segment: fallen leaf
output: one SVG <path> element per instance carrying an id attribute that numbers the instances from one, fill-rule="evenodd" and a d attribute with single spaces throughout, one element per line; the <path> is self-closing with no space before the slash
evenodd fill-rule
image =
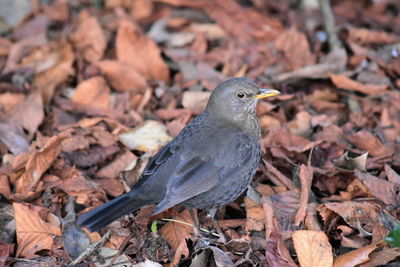
<path id="1" fill-rule="evenodd" d="M 365 130 L 362 130 L 355 133 L 348 135 L 345 136 L 346 140 L 347 139 L 356 146 L 361 149 L 366 151 L 370 154 L 374 156 L 380 156 L 389 155 L 393 153 L 394 151 L 394 147 L 392 146 L 387 146 L 383 144 L 382 143 L 378 138 L 369 132 Z"/>
<path id="2" fill-rule="evenodd" d="M 362 171 L 366 171 L 366 161 L 367 163 L 368 152 L 356 157 L 350 157 L 348 152 L 346 151 L 339 159 L 335 160 L 335 164 L 339 167 L 349 170 L 353 170 L 356 169 Z"/>
<path id="3" fill-rule="evenodd" d="M 227 253 L 223 251 L 217 247 L 213 246 L 208 246 L 204 248 L 201 248 L 200 252 L 193 258 L 191 265 L 193 267 L 213 266 L 220 267 L 234 267 L 235 265 L 232 260 Z"/>
<path id="4" fill-rule="evenodd" d="M 305 219 L 308 202 L 310 195 L 311 188 L 313 177 L 313 167 L 309 165 L 307 166 L 303 164 L 300 167 L 300 174 L 299 174 L 301 185 L 300 202 L 300 206 L 296 214 L 294 224 L 298 226 Z"/>
<path id="5" fill-rule="evenodd" d="M 256 202 L 250 198 L 245 196 L 244 201 L 246 213 L 246 220 L 245 227 L 246 231 L 260 231 L 264 230 L 264 221 L 265 221 L 263 208 L 261 204 Z"/>
<path id="6" fill-rule="evenodd" d="M 160 50 L 152 40 L 140 32 L 132 23 L 124 20 L 120 22 L 117 32 L 116 41 L 116 52 L 118 61 L 128 65 L 142 75 L 148 80 L 162 81 L 166 83 L 169 81 L 169 70 L 160 55 Z"/>
<path id="7" fill-rule="evenodd" d="M 65 134 L 59 134 L 58 136 L 54 136 L 49 138 L 44 147 L 30 155 L 25 167 L 24 173 L 20 176 L 16 182 L 15 186 L 15 190 L 16 194 L 23 198 L 28 195 L 29 192 L 34 192 L 42 176 L 53 163 L 58 156 L 61 152 L 61 142 L 68 136 Z"/>
<path id="8" fill-rule="evenodd" d="M 297 112 L 295 119 L 294 119 L 286 124 L 290 132 L 293 134 L 301 136 L 306 137 L 310 134 L 312 130 L 311 127 L 311 119 L 312 117 L 307 111 Z"/>
<path id="9" fill-rule="evenodd" d="M 335 258 L 334 262 L 333 267 L 351 267 L 367 262 L 369 259 L 369 254 L 377 248 L 377 244 L 373 244 L 366 246 L 349 252 L 341 255 L 336 258 Z"/>
<path id="10" fill-rule="evenodd" d="M 5 243 L 7 242 L 0 241 L 0 266 L 5 266 L 6 261 L 8 258 L 10 254 L 11 250 L 11 244 Z"/>
<path id="11" fill-rule="evenodd" d="M 145 152 L 158 150 L 172 139 L 166 132 L 166 127 L 162 124 L 156 121 L 148 120 L 141 125 L 125 133 L 119 134 L 119 140 L 126 146 L 132 150 L 137 150 Z"/>
<path id="12" fill-rule="evenodd" d="M 400 175 L 393 170 L 390 166 L 391 165 L 385 164 L 384 167 L 385 172 L 390 183 L 391 182 L 396 184 L 400 184 Z"/>
<path id="13" fill-rule="evenodd" d="M 365 94 L 370 95 L 380 94 L 386 91 L 388 87 L 387 85 L 379 85 L 363 84 L 351 79 L 346 76 L 342 75 L 330 74 L 330 78 L 337 88 L 360 92 Z"/>
<path id="14" fill-rule="evenodd" d="M 106 178 L 104 179 L 98 179 L 94 180 L 99 184 L 101 188 L 105 190 L 107 194 L 113 196 L 113 197 L 117 197 L 125 193 L 125 188 L 121 181 L 117 179 L 113 178 L 113 179 Z"/>
<path id="15" fill-rule="evenodd" d="M 305 35 L 294 28 L 290 28 L 292 29 L 287 30 L 278 36 L 274 43 L 278 50 L 282 51 L 284 53 L 285 59 L 288 63 L 288 70 L 295 70 L 305 66 L 315 64 L 315 56 L 310 51 L 309 44 L 307 39 Z"/>
<path id="16" fill-rule="evenodd" d="M 92 63 L 96 62 L 102 58 L 106 48 L 107 44 L 104 34 L 100 25 L 96 18 L 85 13 L 80 13 L 80 21 L 78 25 L 77 30 L 70 35 L 70 38 L 75 46 L 87 61 Z"/>
<path id="17" fill-rule="evenodd" d="M 107 159 L 111 157 L 118 152 L 119 152 L 120 148 L 116 145 L 106 146 L 108 147 L 103 147 L 96 145 L 91 147 L 91 148 L 87 150 L 83 150 L 75 151 L 68 153 L 65 154 L 65 158 L 69 159 L 70 161 L 80 167 L 89 167 L 103 162 Z"/>
<path id="18" fill-rule="evenodd" d="M 395 35 L 387 33 L 387 32 L 369 29 L 363 28 L 353 28 L 353 27 L 349 29 L 349 39 L 355 42 L 359 43 L 363 45 L 385 44 L 389 44 L 399 42 L 399 38 Z"/>
<path id="19" fill-rule="evenodd" d="M 358 170 L 355 170 L 355 173 L 358 179 L 360 179 L 363 183 L 369 190 L 372 194 L 374 196 L 382 201 L 387 205 L 396 205 L 400 200 L 400 184 L 396 184 L 379 178 L 367 173 L 364 173 Z"/>
<path id="20" fill-rule="evenodd" d="M 142 90 L 147 87 L 147 83 L 145 78 L 134 69 L 127 64 L 112 60 L 104 60 L 96 64 L 101 70 L 104 73 L 107 80 L 110 84 L 112 88 L 118 91 L 133 91 L 137 92 Z"/>
<path id="21" fill-rule="evenodd" d="M 324 232 L 320 231 L 303 230 L 299 230 L 294 232 L 292 236 L 294 247 L 301 267 L 302 266 L 311 266 L 328 267 L 332 266 L 333 262 L 332 246 L 329 242 L 328 238 Z"/>
<path id="22" fill-rule="evenodd" d="M 132 166 L 132 164 L 136 164 L 137 158 L 133 153 L 128 150 L 119 156 L 109 164 L 105 166 L 98 171 L 96 175 L 99 177 L 109 178 L 112 179 L 116 178 L 121 171 L 123 171 L 130 166 Z"/>
<path id="23" fill-rule="evenodd" d="M 35 50 L 28 56 L 23 59 L 22 66 L 27 67 L 33 67 L 36 74 L 33 83 L 33 87 L 39 90 L 43 97 L 43 101 L 47 104 L 52 98 L 56 87 L 62 83 L 70 76 L 74 74 L 73 64 L 75 59 L 72 47 L 68 42 L 64 40 L 54 41 L 44 46 L 44 45 Z"/>
<path id="24" fill-rule="evenodd" d="M 0 140 L 2 144 L 3 144 L 7 147 L 9 151 L 15 155 L 18 155 L 24 152 L 27 152 L 29 148 L 29 144 L 28 139 L 23 132 L 22 128 L 15 125 L 12 123 L 0 123 Z"/>
<path id="25" fill-rule="evenodd" d="M 17 125 L 19 125 L 29 132 L 29 140 L 33 136 L 42 122 L 44 118 L 44 106 L 42 97 L 39 91 L 35 90 L 27 97 L 25 101 L 13 109 L 12 113 L 8 121 Z"/>
<path id="26" fill-rule="evenodd" d="M 108 108 L 110 103 L 110 99 L 111 93 L 109 87 L 108 87 L 104 78 L 100 76 L 97 76 L 84 81 L 80 83 L 77 87 L 75 92 L 72 97 L 72 101 L 76 103 L 87 105 L 100 108 Z"/>
<path id="27" fill-rule="evenodd" d="M 182 96 L 182 106 L 186 109 L 188 109 L 192 111 L 201 112 L 204 110 L 211 94 L 211 92 L 195 91 L 185 91 Z"/>
<path id="28" fill-rule="evenodd" d="M 368 267 L 383 266 L 387 265 L 390 261 L 394 260 L 398 257 L 400 256 L 400 251 L 398 248 L 385 246 L 382 250 L 378 251 L 373 251 L 369 256 L 370 260 L 362 264 L 363 267 Z"/>
<path id="29" fill-rule="evenodd" d="M 0 110 L 4 111 L 6 113 L 10 112 L 13 108 L 19 104 L 23 103 L 25 99 L 25 95 L 24 94 L 16 93 L 7 93 L 0 94 Z"/>
<path id="30" fill-rule="evenodd" d="M 11 190 L 9 180 L 7 176 L 7 175 L 0 173 L 0 194 L 6 198 L 9 199 L 11 194 Z"/>
<path id="31" fill-rule="evenodd" d="M 8 55 L 13 44 L 10 40 L 4 38 L 0 38 L 0 56 L 3 56 Z"/>
<path id="32" fill-rule="evenodd" d="M 376 224 L 379 224 L 379 209 L 376 205 L 365 202 L 347 201 L 339 203 L 327 203 L 320 205 L 317 209 L 327 225 L 330 215 L 329 211 L 337 214 L 343 218 L 346 223 L 355 229 L 359 229 L 361 224 L 364 230 L 372 233 L 372 230 Z"/>
<path id="33" fill-rule="evenodd" d="M 192 236 L 193 232 L 193 227 L 178 222 L 170 221 L 163 226 L 159 231 L 161 236 L 163 236 L 170 246 L 175 250 L 179 247 L 182 241 L 183 240 Z M 185 210 L 175 217 L 174 216 L 174 220 L 181 221 L 185 223 L 193 224 L 190 214 L 189 210 Z"/>
<path id="34" fill-rule="evenodd" d="M 45 208 L 24 203 L 18 203 L 14 202 L 13 206 L 15 214 L 17 239 L 18 246 L 16 255 L 19 257 L 24 257 L 30 259 L 38 256 L 36 253 L 41 250 L 45 249 L 50 250 L 54 249 L 55 241 L 54 243 L 55 238 L 61 236 L 61 225 L 59 219 Z"/>
<path id="35" fill-rule="evenodd" d="M 38 35 L 34 35 L 20 40 L 12 45 L 9 52 L 6 64 L 2 72 L 3 73 L 8 73 L 12 71 L 15 71 L 20 66 L 19 64 L 22 58 L 28 53 L 37 47 L 44 46 L 47 44 L 47 39 L 45 35 L 46 34 L 40 34 Z"/>

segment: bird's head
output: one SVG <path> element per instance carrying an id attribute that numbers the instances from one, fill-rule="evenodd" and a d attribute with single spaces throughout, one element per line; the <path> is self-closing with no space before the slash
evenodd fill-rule
<path id="1" fill-rule="evenodd" d="M 264 98 L 280 94 L 279 91 L 272 89 L 261 89 L 252 81 L 246 78 L 232 78 L 221 83 L 213 92 L 210 97 L 206 110 L 216 116 L 239 122 L 245 120 L 250 116 L 255 116 L 255 110 L 258 100 Z"/>

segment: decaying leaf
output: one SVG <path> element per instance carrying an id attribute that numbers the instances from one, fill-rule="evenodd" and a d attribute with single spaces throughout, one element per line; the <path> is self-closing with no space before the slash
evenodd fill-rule
<path id="1" fill-rule="evenodd" d="M 148 120 L 143 124 L 139 126 L 128 132 L 120 134 L 119 137 L 120 141 L 129 148 L 133 150 L 137 150 L 145 152 L 153 151 L 157 150 L 171 140 L 171 137 L 167 134 L 165 126 L 156 121 Z"/>
<path id="2" fill-rule="evenodd" d="M 294 232 L 292 236 L 295 249 L 301 266 L 324 266 L 328 267 L 333 265 L 333 259 L 332 248 L 327 237 L 324 232 L 320 231 L 300 230 Z"/>
<path id="3" fill-rule="evenodd" d="M 38 251 L 46 249 L 50 250 L 55 248 L 56 243 L 54 242 L 56 238 L 61 236 L 61 225 L 58 218 L 46 209 L 41 207 L 23 203 L 18 203 L 14 202 L 13 205 L 15 216 L 18 247 L 17 252 L 17 256 L 21 257 L 25 257 L 29 259 L 33 258 L 38 255 L 36 254 Z"/>

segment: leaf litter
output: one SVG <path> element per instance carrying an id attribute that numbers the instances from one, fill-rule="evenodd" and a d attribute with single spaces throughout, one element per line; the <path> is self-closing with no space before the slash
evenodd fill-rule
<path id="1" fill-rule="evenodd" d="M 78 262 L 103 266 L 108 264 L 136 266 L 254 266 L 372 266 L 396 264 L 400 261 L 400 251 L 383 241 L 399 222 L 400 178 L 400 20 L 392 10 L 400 9 L 397 1 L 335 1 L 320 8 L 307 2 L 301 7 L 286 2 L 198 0 L 72 1 L 33 2 L 21 17 L 5 19 L 0 40 L 0 148 L 2 159 L 0 170 L 0 265 L 49 264 L 53 266 Z M 181 130 L 192 118 L 203 110 L 213 88 L 225 78 L 247 76 L 263 87 L 280 89 L 284 94 L 259 105 L 257 109 L 262 130 L 262 159 L 252 185 L 245 195 L 218 212 L 217 219 L 229 241 L 226 245 L 213 242 L 203 244 L 193 233 L 194 222 L 187 211 L 177 206 L 154 217 L 147 206 L 137 213 L 120 219 L 109 226 L 111 232 L 87 233 L 74 226 L 75 216 L 126 192 L 135 183 L 150 157 Z M 198 212 L 200 226 L 211 240 L 216 233 L 204 212 Z M 18 13 L 14 6 L 10 5 L 8 17 Z"/>

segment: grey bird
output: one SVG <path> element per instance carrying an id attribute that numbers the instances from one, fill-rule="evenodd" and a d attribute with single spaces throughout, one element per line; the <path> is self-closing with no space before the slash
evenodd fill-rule
<path id="1" fill-rule="evenodd" d="M 180 132 L 178 136 L 160 150 L 148 163 L 139 180 L 130 191 L 79 216 L 77 221 L 78 225 L 85 226 L 91 231 L 97 231 L 122 216 L 130 213 L 146 205 L 155 204 L 153 214 L 157 214 L 178 204 L 188 208 L 193 208 L 211 210 L 226 204 L 234 200 L 244 192 L 251 181 L 257 169 L 260 157 L 260 127 L 255 111 L 258 99 L 281 94 L 275 89 L 261 89 L 253 82 L 246 78 L 233 78 L 223 82 L 212 92 L 205 111 L 195 118 Z"/>

